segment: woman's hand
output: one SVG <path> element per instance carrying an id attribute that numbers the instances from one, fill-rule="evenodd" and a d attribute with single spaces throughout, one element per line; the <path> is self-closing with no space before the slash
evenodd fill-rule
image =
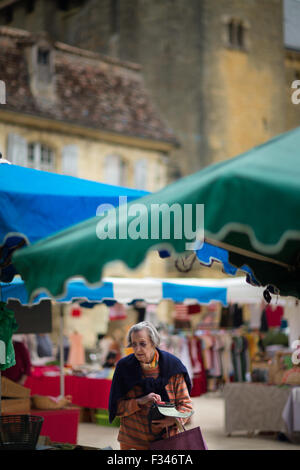
<path id="1" fill-rule="evenodd" d="M 152 392 L 147 395 L 143 397 L 141 397 L 137 399 L 137 403 L 140 405 L 144 405 L 150 403 L 161 401 L 161 399 L 160 395 L 156 394 Z"/>
<path id="2" fill-rule="evenodd" d="M 151 424 L 154 433 L 157 434 L 162 430 L 167 427 L 169 427 L 175 424 L 176 424 L 176 418 L 172 417 L 165 417 L 164 419 L 160 420 L 153 420 Z"/>

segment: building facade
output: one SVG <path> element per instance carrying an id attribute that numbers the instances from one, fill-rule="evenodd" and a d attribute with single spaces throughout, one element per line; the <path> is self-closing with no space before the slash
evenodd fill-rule
<path id="1" fill-rule="evenodd" d="M 300 65 L 297 38 L 297 11 L 300 22 L 299 4 L 294 0 L 163 0 L 61 0 L 50 2 L 43 0 L 28 1 L 22 0 L 1 0 L 0 22 L 34 31 L 45 30 L 56 40 L 121 59 L 141 64 L 146 86 L 165 121 L 172 127 L 181 144 L 174 153 L 172 165 L 173 178 L 190 173 L 208 164 L 232 157 L 266 141 L 276 135 L 299 125 L 300 109 L 291 100 L 293 82 L 297 76 Z"/>
<path id="2" fill-rule="evenodd" d="M 173 132 L 164 124 L 146 92 L 139 66 L 100 56 L 99 54 L 52 41 L 47 34 L 35 34 L 24 30 L 0 27 L 0 63 L 1 79 L 5 84 L 6 103 L 0 105 L 0 148 L 3 155 L 12 163 L 45 171 L 51 171 L 114 185 L 130 187 L 152 192 L 163 188 L 168 182 L 167 162 L 178 143 Z M 134 276 L 146 275 L 165 276 L 165 263 L 154 253 Z M 123 266 L 116 265 L 106 272 L 110 275 L 133 275 Z"/>

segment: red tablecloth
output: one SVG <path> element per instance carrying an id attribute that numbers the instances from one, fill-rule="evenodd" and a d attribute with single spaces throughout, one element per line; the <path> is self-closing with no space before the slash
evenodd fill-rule
<path id="1" fill-rule="evenodd" d="M 65 395 L 72 395 L 72 404 L 82 407 L 97 409 L 98 408 L 108 409 L 109 396 L 111 384 L 111 380 L 107 379 L 91 378 L 72 376 L 65 376 Z M 31 395 L 39 394 L 38 395 L 54 396 L 56 397 L 60 395 L 60 376 L 40 376 L 32 376 L 28 377 L 24 386 L 31 389 Z"/>
<path id="2" fill-rule="evenodd" d="M 52 442 L 56 442 L 73 444 L 77 444 L 77 437 L 79 420 L 80 408 L 71 407 L 66 409 L 56 410 L 39 410 L 31 409 L 30 412 L 18 412 L 18 414 L 27 414 L 39 416 L 42 416 L 44 419 L 40 433 L 40 436 L 48 436 Z M 5 415 L 16 414 L 14 413 L 5 413 Z"/>
<path id="3" fill-rule="evenodd" d="M 79 408 L 69 408 L 71 409 L 51 410 L 31 410 L 30 414 L 36 415 L 45 417 L 40 434 L 42 436 L 48 436 L 52 442 L 59 442 L 64 443 L 77 444 L 77 436 L 79 419 L 79 415 L 80 411 Z"/>

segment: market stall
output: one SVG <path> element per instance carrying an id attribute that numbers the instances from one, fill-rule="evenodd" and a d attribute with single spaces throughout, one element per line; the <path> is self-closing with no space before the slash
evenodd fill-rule
<path id="1" fill-rule="evenodd" d="M 287 427 L 282 415 L 285 406 L 290 393 L 290 387 L 281 387 L 274 385 L 251 383 L 253 384 L 243 383 L 236 383 L 232 384 L 226 384 L 224 389 L 225 407 L 225 433 L 230 436 L 233 432 L 240 431 L 246 431 L 250 433 L 257 431 L 269 431 L 287 433 Z"/>
<path id="2" fill-rule="evenodd" d="M 216 284 L 206 285 L 189 284 L 175 280 L 171 282 L 158 279 L 129 279 L 107 278 L 101 287 L 92 289 L 79 280 L 75 280 L 69 283 L 66 295 L 57 301 L 61 303 L 69 303 L 76 300 L 87 301 L 94 303 L 109 301 L 125 304 L 131 303 L 138 299 L 153 304 L 159 303 L 163 300 L 171 300 L 175 302 L 182 302 L 188 300 L 201 304 L 208 304 L 215 301 L 223 305 L 227 304 L 227 288 Z M 98 378 L 71 376 L 67 375 L 64 379 L 64 394 L 72 394 L 72 402 L 77 405 L 90 408 L 106 408 L 110 381 L 105 379 Z M 49 394 L 55 396 L 59 394 L 59 372 L 58 368 L 50 376 L 48 369 L 45 374 L 35 374 L 27 379 L 26 385 L 31 389 L 31 393 Z M 28 297 L 24 283 L 19 278 L 10 283 L 3 283 L 1 287 L 1 295 L 4 300 L 9 301 L 18 299 L 23 304 L 28 303 Z M 49 296 L 40 293 L 33 302 L 38 303 Z"/>
<path id="3" fill-rule="evenodd" d="M 95 288 L 87 287 L 82 280 L 74 280 L 68 283 L 67 293 L 60 301 L 66 303 L 82 300 L 90 301 L 92 306 L 106 301 L 119 304 L 127 305 L 139 300 L 146 301 L 146 305 L 150 304 L 149 318 L 148 307 L 144 308 L 145 318 L 159 322 L 153 315 L 153 305 L 169 299 L 173 306 L 172 320 L 168 326 L 161 331 L 164 342 L 164 348 L 174 352 L 185 361 L 194 383 L 192 395 L 196 396 L 216 388 L 229 381 L 247 381 L 258 360 L 259 350 L 258 345 L 260 324 L 263 310 L 261 306 L 262 289 L 247 284 L 244 278 L 202 279 L 136 279 L 104 278 L 102 286 Z M 19 297 L 23 302 L 27 302 L 28 298 L 25 285 L 22 280 L 14 280 L 14 282 L 3 286 L 2 293 L 6 300 Z M 95 371 L 82 368 L 79 372 L 92 384 L 108 376 L 95 378 Z M 58 378 L 49 377 L 46 373 L 43 379 L 43 394 L 46 382 L 51 387 L 57 387 Z M 31 378 L 31 388 L 37 392 L 42 383 L 40 377 Z M 191 356 L 193 342 L 198 345 L 198 358 Z M 278 305 L 284 305 L 285 301 L 279 297 L 273 307 L 278 309 Z M 198 360 L 202 363 L 202 375 L 196 372 Z M 282 317 L 278 317 L 276 326 L 273 319 L 273 326 L 280 327 Z M 33 300 L 39 303 L 45 294 L 41 294 Z M 245 364 L 241 374 L 238 367 L 240 361 Z M 92 407 L 96 402 L 85 401 L 85 406 Z M 80 405 L 84 402 L 80 397 L 73 402 Z M 72 380 L 67 375 L 64 385 L 68 391 L 67 381 Z M 116 317 L 112 315 L 110 323 L 116 323 Z M 121 313 L 126 316 L 124 308 Z M 244 346 L 240 350 L 239 343 Z M 194 360 L 194 371 L 192 364 Z"/>
<path id="4" fill-rule="evenodd" d="M 228 261 L 236 268 L 249 267 L 251 276 L 247 280 L 264 289 L 264 298 L 269 303 L 272 297 L 278 294 L 300 298 L 299 279 L 299 253 L 300 231 L 299 218 L 295 217 L 299 210 L 299 172 L 295 171 L 297 167 L 300 128 L 297 128 L 245 153 L 236 158 L 210 166 L 193 175 L 188 176 L 170 185 L 158 193 L 144 197 L 138 201 L 145 208 L 147 229 L 151 228 L 153 206 L 178 204 L 182 210 L 192 201 L 193 209 L 199 204 L 205 204 L 204 240 L 214 246 L 227 250 L 229 254 Z M 109 237 L 99 240 L 99 219 L 91 219 L 55 236 L 51 237 L 18 251 L 13 255 L 13 262 L 25 281 L 30 300 L 44 289 L 58 299 L 66 294 L 66 282 L 79 275 L 91 285 L 100 285 L 104 267 L 114 260 L 122 261 L 133 270 L 141 264 L 151 249 L 167 249 L 174 252 L 182 261 L 175 264 L 179 269 L 189 271 L 189 263 L 185 262 L 192 251 L 202 249 L 195 243 L 191 251 L 191 244 L 197 241 L 196 232 L 191 239 L 183 229 L 181 237 L 175 236 L 183 225 L 173 226 L 173 233 L 166 238 L 162 229 L 153 237 Z M 128 234 L 131 223 L 137 221 L 132 217 L 126 217 L 120 208 L 115 211 L 115 220 L 111 229 L 117 233 Z M 240 356 L 233 359 L 244 361 L 240 346 L 244 344 L 244 336 L 237 335 L 235 352 Z M 52 274 L 57 269 L 61 275 L 54 278 Z M 128 214 L 134 203 L 128 204 Z M 76 256 L 76 268 L 71 262 Z M 238 305 L 234 314 L 240 315 Z"/>
<path id="5" fill-rule="evenodd" d="M 158 192 L 139 199 L 139 207 L 143 204 L 144 226 L 149 234 L 158 220 L 151 216 L 154 207 L 164 206 L 171 208 L 175 203 L 184 213 L 185 205 L 190 204 L 196 213 L 197 205 L 205 204 L 205 224 L 199 224 L 199 239 L 228 250 L 230 263 L 235 267 L 248 266 L 257 282 L 268 291 L 269 297 L 275 292 L 282 295 L 300 297 L 298 257 L 300 242 L 300 219 L 294 215 L 299 211 L 300 193 L 299 189 L 298 152 L 300 137 L 300 127 L 280 135 L 238 157 L 212 165 L 177 181 Z M 189 250 L 198 248 L 197 233 L 183 230 L 184 218 L 172 226 L 176 229 L 166 233 L 159 223 L 154 236 L 142 236 L 136 231 L 133 237 L 128 236 L 130 225 L 135 226 L 137 221 L 133 216 L 127 217 L 135 203 L 130 201 L 124 214 L 121 208 L 114 211 L 114 222 L 110 228 L 113 233 L 127 234 L 127 236 L 98 238 L 99 219 L 91 219 L 60 233 L 58 237 L 50 237 L 14 253 L 13 261 L 26 283 L 30 297 L 41 288 L 48 289 L 55 297 L 63 295 L 65 281 L 79 274 L 92 284 L 100 283 L 105 265 L 115 260 L 121 261 L 133 269 L 140 265 L 150 250 L 169 248 L 179 255 L 186 254 Z M 52 278 L 53 269 L 58 269 L 60 277 Z M 77 261 L 75 267 L 72 262 L 75 256 Z M 93 253 L 93 264 L 89 253 Z"/>
<path id="6" fill-rule="evenodd" d="M 117 206 L 122 196 L 128 201 L 136 199 L 146 194 L 146 192 L 123 187 L 119 187 L 59 174 L 41 171 L 10 164 L 7 160 L 0 158 L 0 187 L 1 199 L 6 202 L 0 206 L 0 245 L 1 249 L 0 262 L 1 281 L 5 281 L 0 288 L 0 300 L 4 301 L 3 291 L 11 281 L 15 282 L 16 269 L 11 262 L 13 252 L 44 237 L 75 224 L 89 217 L 96 215 L 98 208 L 101 204 L 107 204 L 111 207 Z M 39 410 L 44 417 L 42 432 L 49 432 L 55 440 L 63 442 L 76 442 L 79 411 L 73 408 L 62 410 Z M 14 361 L 9 364 L 7 360 L 7 350 L 5 350 L 2 336 L 0 336 L 0 363 L 3 370 L 13 365 Z M 14 297 L 23 305 L 27 304 L 26 300 L 20 292 Z M 0 401 L 1 399 L 1 371 L 0 373 Z M 62 385 L 64 379 L 60 376 L 60 384 Z M 32 408 L 32 414 L 38 414 Z M 2 315 L 1 320 L 6 320 Z M 72 429 L 71 435 L 67 434 Z"/>
<path id="7" fill-rule="evenodd" d="M 111 383 L 111 379 L 92 378 L 73 375 L 67 375 L 65 378 L 65 394 L 72 397 L 72 404 L 83 408 L 96 409 L 107 409 Z M 24 385 L 30 389 L 31 395 L 38 395 L 45 396 L 49 395 L 55 397 L 59 396 L 60 391 L 59 370 L 56 375 L 51 376 L 41 373 L 40 377 L 34 374 L 28 377 Z"/>

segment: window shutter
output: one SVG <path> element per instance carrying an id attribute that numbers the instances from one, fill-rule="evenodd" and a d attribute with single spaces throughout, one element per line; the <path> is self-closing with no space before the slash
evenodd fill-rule
<path id="1" fill-rule="evenodd" d="M 139 189 L 144 190 L 146 189 L 147 181 L 147 161 L 144 159 L 140 160 L 138 160 L 135 165 L 135 173 L 134 178 L 135 188 Z"/>
<path id="2" fill-rule="evenodd" d="M 120 157 L 117 155 L 109 155 L 105 157 L 105 166 L 104 170 L 105 182 L 108 184 L 114 185 L 118 185 L 119 186 L 121 182 L 121 172 Z"/>
<path id="3" fill-rule="evenodd" d="M 27 144 L 26 140 L 17 134 L 11 133 L 8 135 L 7 146 L 7 159 L 13 164 L 27 167 L 27 157 L 28 153 Z"/>
<path id="4" fill-rule="evenodd" d="M 62 155 L 62 172 L 63 174 L 77 177 L 78 173 L 78 147 L 75 145 L 68 145 L 64 147 L 63 146 Z"/>
<path id="5" fill-rule="evenodd" d="M 6 104 L 6 86 L 4 81 L 0 80 L 0 104 Z"/>

